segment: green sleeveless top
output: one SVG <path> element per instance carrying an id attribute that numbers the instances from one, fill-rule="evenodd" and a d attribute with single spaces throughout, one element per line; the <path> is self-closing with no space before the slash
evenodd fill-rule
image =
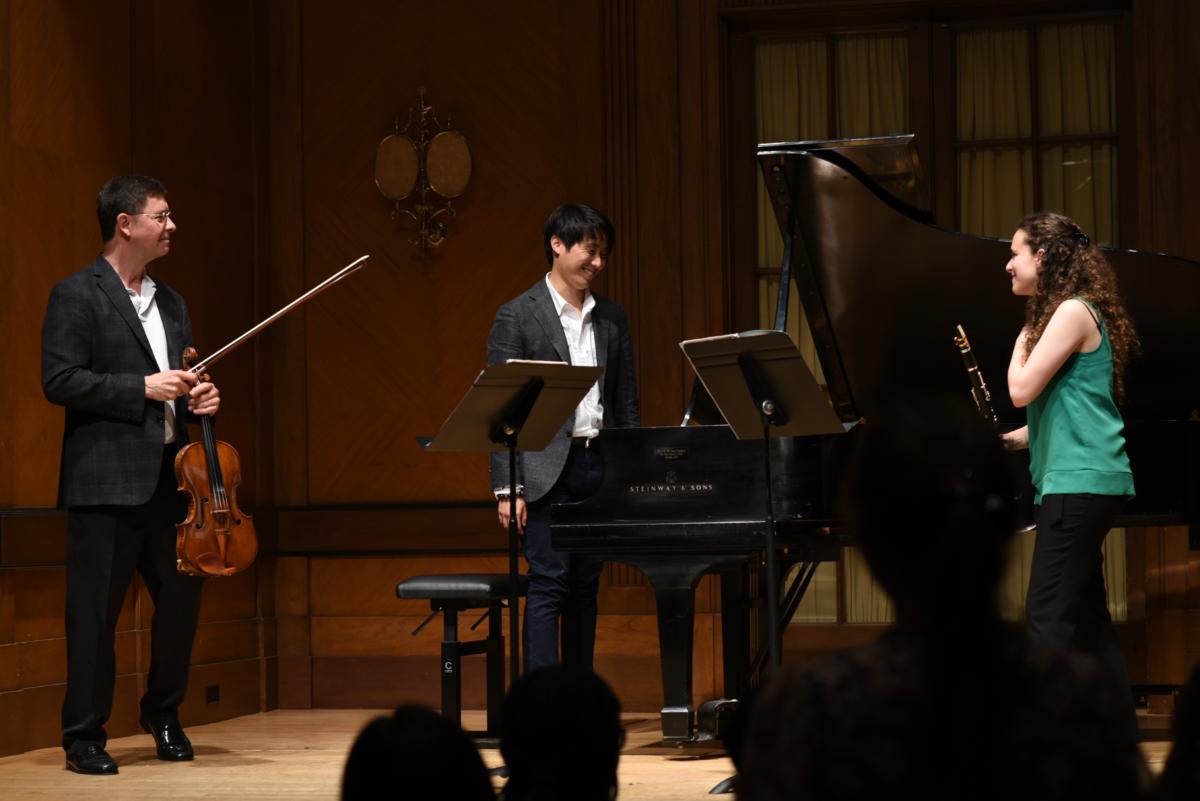
<path id="1" fill-rule="evenodd" d="M 1032 482 L 1036 490 L 1035 503 L 1040 503 L 1044 493 L 1083 493 L 1134 496 L 1134 482 L 1125 448 L 1123 421 L 1112 397 L 1113 366 L 1111 345 L 1104 321 L 1098 320 L 1101 336 L 1100 344 L 1095 351 L 1072 354 L 1037 397 L 1027 407 L 1028 436 Z"/>

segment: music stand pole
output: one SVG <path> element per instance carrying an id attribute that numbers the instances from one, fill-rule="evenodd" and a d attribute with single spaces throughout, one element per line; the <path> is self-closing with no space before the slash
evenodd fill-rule
<path id="1" fill-rule="evenodd" d="M 544 449 L 601 374 L 603 368 L 568 365 L 564 363 L 511 360 L 502 364 L 494 364 L 479 374 L 474 383 L 433 439 L 423 446 L 428 451 L 508 451 L 510 521 L 508 525 L 510 677 L 514 681 L 520 674 L 519 569 L 519 540 L 517 518 L 517 453 L 519 440 L 527 452 Z"/>
<path id="2" fill-rule="evenodd" d="M 770 443 L 772 432 L 777 436 L 807 436 L 842 433 L 844 429 L 787 333 L 776 331 L 752 331 L 682 342 L 681 346 L 700 380 L 738 439 L 763 438 L 764 477 L 766 482 L 763 548 L 766 586 L 768 665 L 772 671 L 781 665 L 779 587 L 773 478 Z"/>
<path id="3" fill-rule="evenodd" d="M 767 606 L 768 662 L 771 672 L 781 667 L 779 613 L 779 580 L 775 540 L 775 521 L 773 497 L 773 474 L 770 457 L 771 429 L 772 424 L 784 425 L 787 421 L 786 413 L 773 398 L 770 385 L 750 353 L 745 352 L 738 354 L 738 365 L 752 397 L 760 413 L 762 430 L 764 473 L 766 485 L 765 534 L 764 538 Z"/>
<path id="4" fill-rule="evenodd" d="M 517 440 L 515 433 L 509 445 L 509 674 L 514 682 L 521 673 L 521 641 L 518 637 L 518 621 L 521 617 L 517 610 L 521 603 L 517 595 L 517 573 L 521 571 L 517 558 Z"/>
<path id="5" fill-rule="evenodd" d="M 531 376 L 505 407 L 490 433 L 490 440 L 495 443 L 502 443 L 507 447 L 509 467 L 509 503 L 510 517 L 508 529 L 509 581 L 510 676 L 513 682 L 520 674 L 520 636 L 518 580 L 519 565 L 518 557 L 517 484 L 516 456 L 520 432 L 535 405 L 545 385 L 544 379 Z"/>

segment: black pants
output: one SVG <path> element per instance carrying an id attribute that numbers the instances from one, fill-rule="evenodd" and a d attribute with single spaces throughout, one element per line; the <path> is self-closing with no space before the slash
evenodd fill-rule
<path id="1" fill-rule="evenodd" d="M 559 663 L 559 626 L 562 622 L 562 662 L 568 666 L 592 669 L 597 611 L 597 598 L 602 562 L 589 557 L 559 553 L 551 547 L 550 526 L 550 509 L 552 505 L 581 500 L 594 492 L 603 478 L 603 461 L 598 450 L 573 445 L 558 480 L 547 494 L 528 506 L 523 550 L 529 566 L 523 642 L 525 670 Z"/>
<path id="2" fill-rule="evenodd" d="M 1089 653 L 1096 656 L 1127 692 L 1131 684 L 1108 609 L 1103 572 L 1102 542 L 1125 503 L 1124 496 L 1082 494 L 1050 494 L 1043 496 L 1037 515 L 1037 532 L 1026 604 L 1028 629 L 1033 636 L 1060 647 Z"/>
<path id="3" fill-rule="evenodd" d="M 142 716 L 175 715 L 185 695 L 192 645 L 198 620 L 203 579 L 182 575 L 176 570 L 175 525 L 186 511 L 177 490 L 172 461 L 177 447 L 169 445 L 165 450 L 158 486 L 151 500 L 140 506 L 77 507 L 68 512 L 66 634 L 68 654 L 67 691 L 62 710 L 63 748 L 71 753 L 93 743 L 104 745 L 107 738 L 104 728 L 113 704 L 115 676 L 114 638 L 118 619 L 135 567 L 139 572 L 154 603 L 148 687 L 139 705 Z"/>

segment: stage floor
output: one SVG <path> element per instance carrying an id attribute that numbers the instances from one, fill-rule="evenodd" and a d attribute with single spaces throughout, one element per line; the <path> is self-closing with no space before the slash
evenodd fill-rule
<path id="1" fill-rule="evenodd" d="M 118 776 L 82 776 L 64 770 L 62 750 L 53 748 L 0 759 L 0 793 L 6 801 L 33 799 L 124 801 L 131 797 L 169 798 L 173 801 L 222 797 L 250 801 L 257 799 L 320 799 L 334 801 L 338 798 L 342 765 L 355 736 L 367 721 L 383 712 L 367 710 L 278 710 L 187 729 L 198 757 L 191 763 L 166 763 L 157 761 L 149 734 L 110 740 L 109 751 L 121 768 Z M 719 748 L 698 746 L 679 748 L 662 744 L 657 714 L 624 714 L 628 737 L 619 767 L 619 798 L 625 801 L 669 801 L 706 798 L 708 790 L 732 773 L 732 764 Z M 1159 772 L 1170 746 L 1165 741 L 1142 744 L 1154 774 Z M 466 712 L 465 726 L 483 728 L 483 712 Z M 499 751 L 484 748 L 481 752 L 489 768 L 500 764 Z"/>

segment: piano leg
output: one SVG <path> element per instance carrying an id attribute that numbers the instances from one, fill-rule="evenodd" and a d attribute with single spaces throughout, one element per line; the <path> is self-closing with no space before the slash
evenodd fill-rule
<path id="1" fill-rule="evenodd" d="M 750 621 L 749 616 L 750 608 L 746 600 L 749 596 L 748 568 L 746 564 L 726 566 L 720 573 L 721 611 L 724 694 L 727 699 L 743 699 L 749 688 L 748 667 L 751 646 L 749 636 Z"/>
<path id="2" fill-rule="evenodd" d="M 663 737 L 669 741 L 688 741 L 693 737 L 693 708 L 692 704 L 695 589 L 701 576 L 714 565 L 711 558 L 692 560 L 672 554 L 669 560 L 620 559 L 640 569 L 648 577 L 654 589 L 656 599 L 664 702 L 661 714 Z"/>

